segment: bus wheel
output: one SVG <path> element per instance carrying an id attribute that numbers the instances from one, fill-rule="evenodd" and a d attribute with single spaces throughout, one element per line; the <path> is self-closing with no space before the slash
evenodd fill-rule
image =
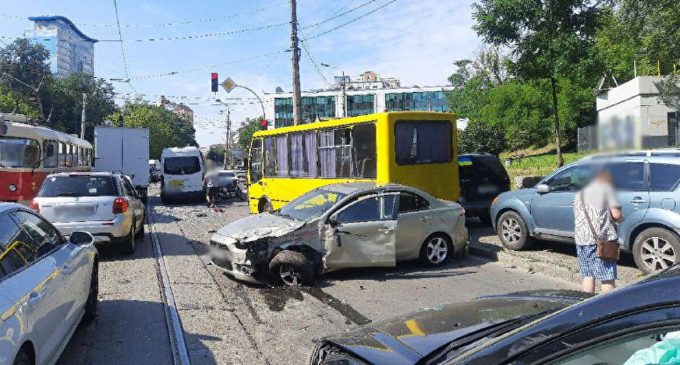
<path id="1" fill-rule="evenodd" d="M 259 213 L 269 212 L 273 211 L 273 207 L 271 203 L 268 199 L 262 199 L 260 202 L 258 207 Z"/>

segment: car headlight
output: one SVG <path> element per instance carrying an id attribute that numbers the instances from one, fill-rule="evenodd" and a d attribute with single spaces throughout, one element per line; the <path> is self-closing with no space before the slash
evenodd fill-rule
<path id="1" fill-rule="evenodd" d="M 16 192 L 17 190 L 17 186 L 14 184 L 10 184 L 8 187 L 9 191 L 12 192 Z"/>

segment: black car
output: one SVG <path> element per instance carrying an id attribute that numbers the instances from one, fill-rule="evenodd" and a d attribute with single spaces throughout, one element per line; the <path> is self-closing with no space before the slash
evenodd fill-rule
<path id="1" fill-rule="evenodd" d="M 402 364 L 557 364 L 561 365 L 594 364 L 640 364 L 653 363 L 680 364 L 680 269 L 679 264 L 666 271 L 614 292 L 589 298 L 586 294 L 570 291 L 537 291 L 485 297 L 472 301 L 425 310 L 379 323 L 367 325 L 349 333 L 323 339 L 316 346 L 311 358 L 311 365 Z"/>
<path id="2" fill-rule="evenodd" d="M 510 190 L 510 180 L 506 171 L 498 157 L 488 154 L 463 154 L 459 156 L 459 174 L 461 202 L 466 211 L 466 215 L 472 217 L 478 217 L 485 224 L 489 225 L 492 222 L 489 214 L 489 209 L 494 198 L 499 194 Z"/>

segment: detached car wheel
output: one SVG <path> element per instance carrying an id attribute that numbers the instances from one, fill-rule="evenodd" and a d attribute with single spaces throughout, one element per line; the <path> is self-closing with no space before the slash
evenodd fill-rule
<path id="1" fill-rule="evenodd" d="M 521 250 L 529 246 L 529 240 L 527 227 L 525 222 L 519 214 L 513 211 L 507 211 L 501 215 L 497 223 L 497 233 L 503 245 L 507 248 L 513 250 Z"/>
<path id="2" fill-rule="evenodd" d="M 294 286 L 307 285 L 311 283 L 313 278 L 313 266 L 309 260 L 301 253 L 293 251 L 280 251 L 270 262 L 269 267 L 270 277 L 274 283 L 281 283 L 288 286 Z"/>
<path id="3" fill-rule="evenodd" d="M 433 234 L 427 238 L 421 247 L 420 254 L 420 262 L 428 266 L 439 266 L 445 264 L 450 258 L 454 251 L 453 245 L 448 237 L 442 234 Z"/>
<path id="4" fill-rule="evenodd" d="M 646 273 L 651 273 L 663 270 L 679 262 L 680 262 L 680 237 L 672 231 L 658 227 L 654 227 L 643 230 L 636 238 L 633 247 L 633 254 L 635 262 L 638 268 Z"/>

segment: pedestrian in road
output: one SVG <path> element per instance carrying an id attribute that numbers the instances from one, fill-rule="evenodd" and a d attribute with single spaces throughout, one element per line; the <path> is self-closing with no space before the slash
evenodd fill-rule
<path id="1" fill-rule="evenodd" d="M 601 292 L 605 293 L 614 289 L 617 276 L 617 262 L 619 249 L 618 236 L 615 223 L 622 221 L 621 207 L 616 197 L 611 175 L 606 169 L 601 168 L 595 175 L 594 179 L 577 194 L 574 203 L 575 231 L 575 241 L 583 291 L 595 294 L 596 280 L 601 282 Z"/>
<path id="2" fill-rule="evenodd" d="M 203 183 L 206 189 L 206 194 L 207 206 L 210 208 L 214 208 L 215 206 L 217 191 L 218 187 L 217 186 L 217 174 L 208 173 L 205 177 Z"/>

